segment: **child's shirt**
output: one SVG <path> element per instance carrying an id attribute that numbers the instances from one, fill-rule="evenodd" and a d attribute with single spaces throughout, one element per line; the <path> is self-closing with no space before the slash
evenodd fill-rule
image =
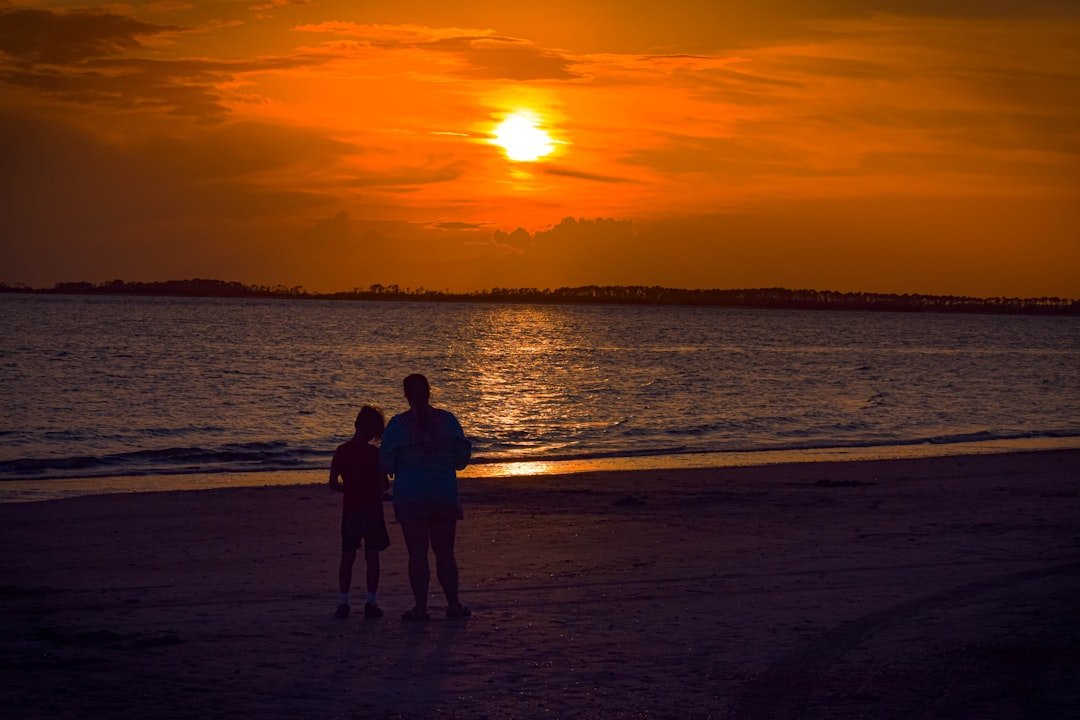
<path id="1" fill-rule="evenodd" d="M 347 512 L 381 507 L 385 475 L 380 466 L 378 449 L 372 445 L 353 438 L 338 447 L 333 457 L 332 466 L 340 473 L 344 487 L 343 510 Z"/>

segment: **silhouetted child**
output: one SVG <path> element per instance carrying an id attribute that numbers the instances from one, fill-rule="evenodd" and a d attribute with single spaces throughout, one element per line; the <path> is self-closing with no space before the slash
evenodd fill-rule
<path id="1" fill-rule="evenodd" d="M 377 603 L 376 596 L 380 573 L 379 552 L 389 547 L 390 543 L 383 513 L 383 493 L 390 488 L 387 475 L 380 466 L 378 449 L 371 442 L 383 435 L 385 420 L 382 412 L 376 407 L 364 405 L 356 417 L 354 437 L 337 448 L 331 464 L 329 482 L 330 488 L 344 493 L 341 529 L 341 555 L 339 573 L 340 598 L 335 617 L 346 618 L 350 612 L 349 592 L 351 585 L 352 568 L 358 548 L 363 544 L 366 566 L 367 598 L 364 611 L 364 618 L 379 618 L 383 614 Z"/>

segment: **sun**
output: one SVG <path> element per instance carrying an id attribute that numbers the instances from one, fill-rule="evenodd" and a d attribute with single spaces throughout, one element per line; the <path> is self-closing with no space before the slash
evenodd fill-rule
<path id="1" fill-rule="evenodd" d="M 539 118 L 533 113 L 526 111 L 515 111 L 507 116 L 495 129 L 493 143 L 503 148 L 509 160 L 532 162 L 552 153 L 555 148 L 555 142 L 548 133 L 541 127 Z"/>

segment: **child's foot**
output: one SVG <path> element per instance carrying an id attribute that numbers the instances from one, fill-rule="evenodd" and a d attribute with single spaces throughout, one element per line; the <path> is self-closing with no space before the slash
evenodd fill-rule
<path id="1" fill-rule="evenodd" d="M 367 603 L 366 602 L 364 610 L 364 617 L 367 619 L 374 619 L 383 617 L 383 612 L 377 604 Z"/>
<path id="2" fill-rule="evenodd" d="M 334 615 L 335 618 L 348 618 L 350 614 L 350 606 L 347 604 L 340 604 L 337 609 Z"/>

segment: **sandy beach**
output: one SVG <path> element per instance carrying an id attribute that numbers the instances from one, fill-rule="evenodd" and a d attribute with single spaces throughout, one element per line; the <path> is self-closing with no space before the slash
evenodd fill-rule
<path id="1" fill-rule="evenodd" d="M 1066 718 L 1080 706 L 1080 450 L 966 457 L 464 480 L 466 519 L 458 528 L 464 599 L 476 612 L 469 621 L 447 621 L 434 582 L 431 624 L 404 624 L 397 618 L 410 604 L 400 530 L 391 523 L 392 546 L 383 556 L 382 621 L 335 620 L 339 496 L 317 485 L 98 496 L 0 506 L 0 637 L 4 717 L 189 717 L 506 718 L 510 717 L 809 718 Z M 362 565 L 354 575 L 354 596 L 361 596 Z"/>

